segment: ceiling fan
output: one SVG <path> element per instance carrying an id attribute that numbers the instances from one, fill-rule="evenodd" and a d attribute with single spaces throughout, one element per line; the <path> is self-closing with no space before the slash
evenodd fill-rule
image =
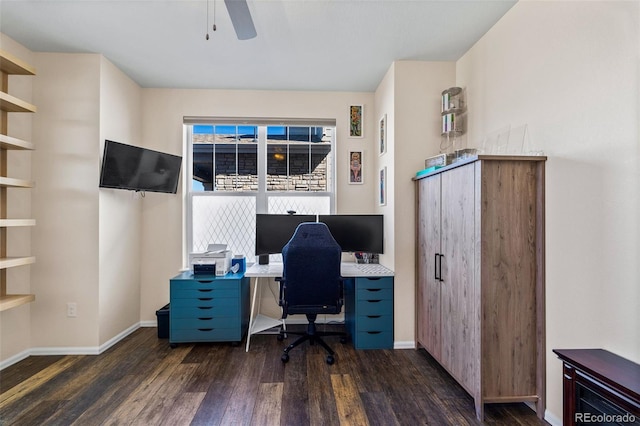
<path id="1" fill-rule="evenodd" d="M 247 0 L 224 0 L 226 6 L 238 39 L 241 40 L 245 40 L 253 38 L 257 35 L 255 27 L 247 4 Z"/>
<path id="2" fill-rule="evenodd" d="M 247 40 L 256 37 L 257 33 L 247 4 L 247 0 L 224 0 L 238 39 L 241 40 Z M 215 15 L 215 10 L 216 0 L 213 1 L 214 8 L 214 12 L 213 16 L 214 20 L 212 29 L 216 32 Z M 207 29 L 209 26 L 209 0 L 207 0 Z M 209 40 L 209 34 L 207 30 L 206 36 L 206 40 Z"/>

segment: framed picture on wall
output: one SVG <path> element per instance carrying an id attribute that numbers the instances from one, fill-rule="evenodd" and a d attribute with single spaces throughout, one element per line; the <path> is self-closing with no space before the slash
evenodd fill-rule
<path id="1" fill-rule="evenodd" d="M 363 151 L 359 150 L 360 151 L 349 151 L 349 184 L 363 184 L 363 177 L 362 173 L 363 169 Z"/>
<path id="2" fill-rule="evenodd" d="M 350 105 L 350 127 L 349 136 L 353 138 L 359 138 L 363 137 L 363 105 Z"/>
<path id="3" fill-rule="evenodd" d="M 379 127 L 379 154 L 381 155 L 385 153 L 387 148 L 387 117 L 385 113 L 380 120 Z"/>
<path id="4" fill-rule="evenodd" d="M 387 178 L 386 167 L 384 167 L 380 169 L 379 176 L 379 205 L 383 206 L 386 205 L 387 189 L 386 187 L 387 183 Z"/>

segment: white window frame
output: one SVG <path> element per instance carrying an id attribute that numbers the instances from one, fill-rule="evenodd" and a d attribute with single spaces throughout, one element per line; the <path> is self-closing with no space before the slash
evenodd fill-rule
<path id="1" fill-rule="evenodd" d="M 184 187 L 186 192 L 183 209 L 185 218 L 183 264 L 188 267 L 188 255 L 193 246 L 193 197 L 231 197 L 256 197 L 256 214 L 268 213 L 269 197 L 329 197 L 330 214 L 335 214 L 336 187 L 337 169 L 335 119 L 292 119 L 270 118 L 240 118 L 218 117 L 184 117 L 185 161 L 183 176 L 185 183 Z M 258 191 L 193 191 L 193 125 L 219 125 L 258 126 L 257 170 L 258 176 Z M 330 143 L 331 166 L 328 171 L 329 191 L 267 191 L 267 141 L 266 132 L 268 126 L 311 127 L 333 127 Z"/>

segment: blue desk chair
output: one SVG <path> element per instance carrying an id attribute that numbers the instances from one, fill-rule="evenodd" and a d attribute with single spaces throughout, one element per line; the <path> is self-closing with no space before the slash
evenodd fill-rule
<path id="1" fill-rule="evenodd" d="M 334 363 L 334 351 L 322 340 L 321 336 L 339 335 L 343 344 L 346 340 L 346 334 L 338 332 L 317 332 L 315 322 L 318 314 L 340 314 L 343 303 L 343 282 L 340 271 L 341 249 L 324 223 L 306 222 L 299 224 L 292 237 L 283 249 L 283 276 L 279 278 L 280 284 L 279 303 L 282 308 L 282 319 L 287 318 L 288 315 L 303 314 L 307 316 L 308 324 L 306 333 L 292 333 L 281 330 L 278 340 L 282 340 L 285 333 L 303 335 L 285 348 L 281 360 L 286 363 L 289 359 L 289 351 L 307 340 L 312 344 L 317 343 L 324 347 L 328 353 L 326 361 L 330 365 Z"/>

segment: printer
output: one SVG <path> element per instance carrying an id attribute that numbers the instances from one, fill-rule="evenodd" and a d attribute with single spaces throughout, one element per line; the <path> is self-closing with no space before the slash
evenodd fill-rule
<path id="1" fill-rule="evenodd" d="M 232 252 L 228 250 L 226 244 L 209 244 L 207 251 L 199 253 L 190 253 L 189 258 L 189 265 L 190 263 L 194 275 L 210 275 L 223 276 L 227 274 L 231 268 L 232 258 Z"/>

